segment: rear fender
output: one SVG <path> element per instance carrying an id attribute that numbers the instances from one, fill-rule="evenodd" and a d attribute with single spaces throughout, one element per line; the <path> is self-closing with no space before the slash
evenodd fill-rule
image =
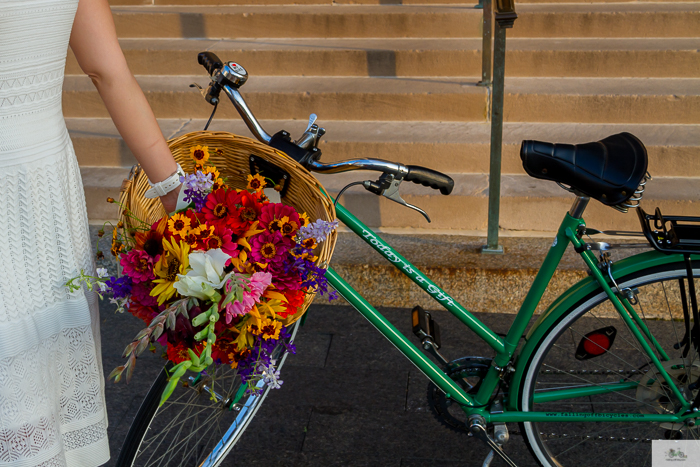
<path id="1" fill-rule="evenodd" d="M 515 371 L 511 380 L 509 394 L 506 406 L 510 410 L 519 410 L 519 404 L 522 380 L 526 368 L 536 348 L 549 329 L 555 325 L 566 313 L 594 293 L 598 293 L 603 290 L 593 277 L 588 276 L 580 281 L 558 297 L 536 321 L 527 332 L 524 338 L 525 343 L 517 355 L 515 363 Z M 642 270 L 665 264 L 683 261 L 683 255 L 668 255 L 654 250 L 626 258 L 613 264 L 613 276 L 617 279 Z"/>

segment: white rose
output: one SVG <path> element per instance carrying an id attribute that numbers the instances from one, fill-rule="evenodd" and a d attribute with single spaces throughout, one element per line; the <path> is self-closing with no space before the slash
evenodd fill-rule
<path id="1" fill-rule="evenodd" d="M 184 275 L 178 274 L 178 280 L 173 285 L 180 295 L 185 296 L 190 296 L 206 300 L 210 298 L 212 289 L 217 290 L 223 288 L 228 276 L 224 274 L 224 266 L 231 257 L 220 249 L 214 249 L 203 252 L 196 251 L 189 254 L 189 264 L 191 269 Z"/>

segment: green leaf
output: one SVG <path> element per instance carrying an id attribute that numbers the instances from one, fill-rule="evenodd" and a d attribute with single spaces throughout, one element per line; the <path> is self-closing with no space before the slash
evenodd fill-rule
<path id="1" fill-rule="evenodd" d="M 136 342 L 131 342 L 131 343 L 127 345 L 122 355 L 122 358 L 126 358 L 130 356 L 134 349 L 137 344 Z"/>
<path id="2" fill-rule="evenodd" d="M 156 341 L 162 334 L 164 330 L 163 322 L 159 322 L 154 328 L 153 332 L 151 336 L 151 341 Z"/>
<path id="3" fill-rule="evenodd" d="M 121 380 L 121 376 L 125 368 L 124 366 L 119 366 L 113 370 L 108 376 L 108 380 L 114 378 L 115 382 L 116 383 L 120 381 Z"/>

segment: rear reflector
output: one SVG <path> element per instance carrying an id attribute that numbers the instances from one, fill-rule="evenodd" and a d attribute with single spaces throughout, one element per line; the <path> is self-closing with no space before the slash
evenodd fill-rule
<path id="1" fill-rule="evenodd" d="M 612 346 L 616 335 L 616 328 L 611 326 L 590 332 L 583 337 L 580 342 L 576 351 L 575 358 L 579 360 L 584 360 L 599 356 L 606 353 Z"/>

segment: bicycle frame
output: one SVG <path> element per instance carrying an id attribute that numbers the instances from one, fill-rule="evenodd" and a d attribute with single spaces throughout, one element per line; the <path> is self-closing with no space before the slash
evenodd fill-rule
<path id="1" fill-rule="evenodd" d="M 671 422 L 679 423 L 699 415 L 690 410 L 690 406 L 662 365 L 661 360 L 669 360 L 628 301 L 617 296 L 597 266 L 597 260 L 591 252 L 584 249 L 580 254 L 594 276 L 587 281 L 589 288 L 600 286 L 678 399 L 684 403 L 682 409 L 676 414 L 575 413 L 557 412 L 525 412 L 517 410 L 517 388 L 513 388 L 502 413 L 490 414 L 488 406 L 492 395 L 507 372 L 515 371 L 514 378 L 518 380 L 524 368 L 512 366 L 519 342 L 569 244 L 579 248 L 584 244 L 576 234 L 578 227 L 585 224 L 583 219 L 565 215 L 551 247 L 505 338 L 501 338 L 480 321 L 341 205 L 336 206 L 338 219 L 414 282 L 495 350 L 496 355 L 476 395 L 468 394 L 399 331 L 340 276 L 330 267 L 326 274 L 329 283 L 384 336 L 440 389 L 469 415 L 478 413 L 488 422 L 591 421 Z M 542 402 L 579 397 L 618 391 L 635 390 L 637 382 L 623 381 L 615 384 L 550 391 L 534 398 Z M 652 251 L 631 258 L 644 257 L 642 268 L 652 263 L 684 261 L 681 255 L 666 255 Z M 619 270 L 634 269 L 634 261 L 630 260 Z M 653 348 L 659 352 L 661 359 L 655 354 Z"/>

